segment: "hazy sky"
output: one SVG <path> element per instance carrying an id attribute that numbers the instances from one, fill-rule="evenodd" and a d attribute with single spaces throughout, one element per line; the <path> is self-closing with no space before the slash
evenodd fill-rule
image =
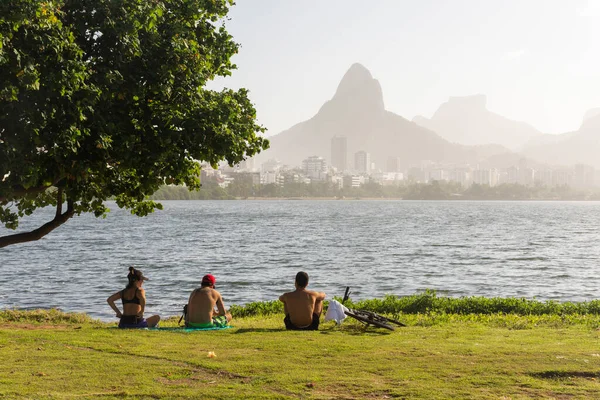
<path id="1" fill-rule="evenodd" d="M 410 119 L 419 114 L 428 117 L 451 95 L 487 94 L 488 109 L 512 119 L 526 121 L 545 133 L 559 133 L 578 129 L 584 114 L 589 108 L 600 107 L 600 0 L 338 0 L 238 0 L 226 24 L 229 31 L 243 48 L 233 61 L 239 66 L 232 76 L 210 86 L 247 87 L 257 108 L 259 121 L 269 129 L 268 135 L 273 135 L 313 116 L 324 102 L 332 97 L 344 73 L 355 61 L 364 64 L 382 85 L 386 109 Z"/>

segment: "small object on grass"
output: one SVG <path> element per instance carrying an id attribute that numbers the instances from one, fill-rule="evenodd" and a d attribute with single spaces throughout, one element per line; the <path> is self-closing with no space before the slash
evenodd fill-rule
<path id="1" fill-rule="evenodd" d="M 208 357 L 211 358 L 215 358 L 217 357 L 215 353 L 213 351 L 209 351 L 211 352 L 208 352 Z"/>
<path id="2" fill-rule="evenodd" d="M 310 382 L 306 384 L 306 387 L 309 388 L 314 388 L 314 383 Z"/>

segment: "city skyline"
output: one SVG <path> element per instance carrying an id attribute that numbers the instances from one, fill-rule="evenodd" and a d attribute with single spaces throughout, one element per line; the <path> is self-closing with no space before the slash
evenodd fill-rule
<path id="1" fill-rule="evenodd" d="M 451 98 L 441 106 L 431 119 L 423 118 L 410 121 L 386 109 L 382 98 L 386 90 L 365 66 L 355 63 L 343 75 L 333 96 L 321 106 L 318 112 L 309 120 L 295 124 L 292 128 L 270 138 L 270 148 L 258 156 L 263 161 L 268 158 L 277 158 L 290 165 L 299 165 L 304 157 L 317 155 L 329 158 L 339 167 L 341 155 L 336 147 L 345 146 L 345 156 L 351 157 L 357 152 L 363 150 L 369 153 L 372 161 L 381 167 L 391 158 L 396 159 L 400 166 L 405 167 L 426 160 L 446 164 L 450 163 L 475 164 L 488 162 L 497 167 L 506 167 L 522 157 L 537 164 L 560 165 L 588 164 L 600 169 L 600 160 L 597 156 L 600 152 L 600 108 L 588 112 L 585 120 L 577 131 L 554 135 L 543 134 L 529 125 L 508 119 L 488 110 L 486 97 L 481 95 Z"/>
<path id="2" fill-rule="evenodd" d="M 324 157 L 317 155 L 307 156 L 300 166 L 287 165 L 276 159 L 270 159 L 261 164 L 260 168 L 255 168 L 253 162 L 242 168 L 238 166 L 232 169 L 224 164 L 223 169 L 213 170 L 209 175 L 223 172 L 221 186 L 226 187 L 235 179 L 235 173 L 252 173 L 258 176 L 252 180 L 263 185 L 274 184 L 284 187 L 289 181 L 290 172 L 294 177 L 292 181 L 308 184 L 316 182 L 326 182 L 334 184 L 340 189 L 346 186 L 357 187 L 369 182 L 385 185 L 401 186 L 411 183 L 452 182 L 460 184 L 465 189 L 475 184 L 493 187 L 505 184 L 516 184 L 529 187 L 539 185 L 550 188 L 557 187 L 569 187 L 577 189 L 597 189 L 600 185 L 600 172 L 592 166 L 584 164 L 577 164 L 570 166 L 554 166 L 530 165 L 526 159 L 521 159 L 513 165 L 503 167 L 492 165 L 472 165 L 467 163 L 445 164 L 437 163 L 430 160 L 423 160 L 419 163 L 401 169 L 397 158 L 390 158 L 384 167 L 369 162 L 371 156 L 368 152 L 361 150 L 351 155 L 354 161 L 353 165 L 339 170 Z M 205 168 L 203 173 L 207 173 Z"/>

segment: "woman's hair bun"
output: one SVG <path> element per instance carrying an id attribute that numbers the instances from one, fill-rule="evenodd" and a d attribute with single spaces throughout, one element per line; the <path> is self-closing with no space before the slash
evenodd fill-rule
<path id="1" fill-rule="evenodd" d="M 129 267 L 129 270 L 130 274 L 134 274 L 135 272 L 135 268 L 133 267 Z"/>

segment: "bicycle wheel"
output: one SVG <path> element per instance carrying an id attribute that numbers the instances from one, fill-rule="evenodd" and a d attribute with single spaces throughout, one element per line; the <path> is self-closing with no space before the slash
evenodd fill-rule
<path id="1" fill-rule="evenodd" d="M 378 316 L 358 310 L 350 310 L 345 312 L 346 315 L 354 318 L 361 322 L 362 322 L 368 325 L 371 324 L 378 327 L 383 328 L 394 331 L 396 329 L 386 322 L 381 319 L 383 317 L 377 318 Z"/>
<path id="2" fill-rule="evenodd" d="M 373 312 L 364 310 L 354 310 L 355 314 L 362 316 L 369 319 L 369 320 L 376 321 L 383 324 L 388 324 L 393 321 L 383 316 Z"/>
<path id="3" fill-rule="evenodd" d="M 370 311 L 362 310 L 354 310 L 355 312 L 368 318 L 371 319 L 377 320 L 383 323 L 392 323 L 399 326 L 403 327 L 407 326 L 406 325 L 399 321 L 389 318 L 385 317 L 381 315 Z"/>
<path id="4" fill-rule="evenodd" d="M 381 316 L 381 318 L 383 318 L 389 322 L 397 325 L 402 327 L 406 327 L 407 326 L 403 323 L 399 321 L 389 318 Z"/>

